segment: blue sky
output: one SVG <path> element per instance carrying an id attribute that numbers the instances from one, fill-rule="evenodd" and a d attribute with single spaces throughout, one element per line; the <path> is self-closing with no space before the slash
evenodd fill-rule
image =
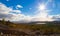
<path id="1" fill-rule="evenodd" d="M 2 18 L 6 18 L 6 21 L 8 19 L 8 20 L 12 20 L 12 21 L 53 21 L 53 20 L 57 20 L 57 18 L 60 18 L 60 0 L 0 0 L 0 6 L 1 8 L 0 8 L 0 11 L 1 13 L 0 14 L 2 14 L 0 15 L 0 19 L 2 19 Z M 3 15 L 2 17 L 1 15 Z M 7 13 L 5 14 L 5 13 Z M 2 12 L 3 12 L 3 13 Z M 4 13 L 4 14 L 3 14 Z M 6 17 L 5 16 L 6 16 Z M 10 18 L 9 18 L 10 17 Z M 54 18 L 55 17 L 55 18 Z M 13 19 L 13 20 L 12 20 Z"/>
<path id="2" fill-rule="evenodd" d="M 10 7 L 12 6 L 14 10 L 15 8 L 16 10 L 15 6 L 16 8 L 16 5 L 20 5 L 24 7 L 25 8 L 20 9 L 20 8 L 18 9 L 22 11 L 22 13 L 27 14 L 29 13 L 30 15 L 30 12 L 33 12 L 35 9 L 36 4 L 34 3 L 37 3 L 36 0 L 10 0 L 8 1 L 4 0 L 0 0 L 0 2 L 1 2 L 7 6 Z M 33 8 L 33 10 L 30 10 L 30 8 Z M 31 13 L 31 14 L 32 14 L 33 13 Z"/>

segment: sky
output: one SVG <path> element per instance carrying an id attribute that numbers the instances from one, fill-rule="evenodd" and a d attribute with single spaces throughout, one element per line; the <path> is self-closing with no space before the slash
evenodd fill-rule
<path id="1" fill-rule="evenodd" d="M 0 19 L 1 21 L 4 17 L 6 19 L 4 20 L 16 21 L 21 22 L 25 22 L 38 21 L 59 21 L 60 19 L 60 0 L 0 0 Z"/>

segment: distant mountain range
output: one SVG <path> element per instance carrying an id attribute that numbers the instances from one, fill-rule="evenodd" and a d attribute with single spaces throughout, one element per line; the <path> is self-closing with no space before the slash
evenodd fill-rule
<path id="1" fill-rule="evenodd" d="M 60 21 L 36 21 L 32 22 L 26 23 L 21 22 L 23 23 L 18 22 L 14 22 L 14 23 L 23 24 L 60 24 Z"/>
<path id="2" fill-rule="evenodd" d="M 14 22 L 6 21 L 4 22 L 9 23 L 14 24 L 12 23 L 19 24 L 60 24 L 60 21 L 36 21 L 25 23 L 27 22 L 21 22 L 23 23 L 19 22 Z M 0 23 L 2 23 L 2 20 L 0 20 Z"/>
<path id="3" fill-rule="evenodd" d="M 28 24 L 60 24 L 60 21 L 36 21 L 35 22 L 31 22 Z"/>

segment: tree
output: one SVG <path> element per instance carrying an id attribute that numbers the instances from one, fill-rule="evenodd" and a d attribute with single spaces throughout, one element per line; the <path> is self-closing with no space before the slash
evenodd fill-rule
<path id="1" fill-rule="evenodd" d="M 5 25 L 9 26 L 10 22 L 9 20 L 8 20 Z"/>
<path id="2" fill-rule="evenodd" d="M 4 17 L 2 20 L 2 24 L 6 24 Z"/>

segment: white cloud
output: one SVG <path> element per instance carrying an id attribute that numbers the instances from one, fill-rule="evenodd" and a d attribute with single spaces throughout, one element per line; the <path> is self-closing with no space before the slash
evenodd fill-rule
<path id="1" fill-rule="evenodd" d="M 11 12 L 21 13 L 21 11 L 19 10 L 13 10 L 12 8 L 8 7 L 5 5 L 1 3 L 0 4 L 0 13 L 7 14 L 9 14 Z"/>
<path id="2" fill-rule="evenodd" d="M 10 0 L 5 0 L 8 1 Z"/>
<path id="3" fill-rule="evenodd" d="M 12 9 L 9 8 L 4 5 L 5 4 L 0 3 L 0 13 L 4 14 L 8 14 Z"/>
<path id="4" fill-rule="evenodd" d="M 32 17 L 31 19 L 31 16 L 27 16 L 21 13 L 21 10 L 13 10 L 13 8 L 8 7 L 4 4 L 0 3 L 0 19 L 5 18 L 5 20 L 16 21 L 23 21 L 21 20 L 29 22 L 30 20 L 31 22 Z M 17 13 L 17 14 L 16 15 L 16 13 Z"/>
<path id="5" fill-rule="evenodd" d="M 32 8 L 29 8 L 30 11 Z"/>
<path id="6" fill-rule="evenodd" d="M 4 16 L 4 18 L 13 19 L 15 20 L 14 18 L 20 17 L 17 15 L 20 14 L 21 12 L 20 10 L 14 10 L 12 8 L 8 7 L 5 4 L 0 3 L 0 15 L 1 17 L 0 18 L 2 18 Z M 18 13 L 18 14 L 15 14 L 14 16 L 13 12 Z M 5 17 L 5 16 L 8 16 L 8 17 Z M 1 16 L 2 14 L 3 16 Z M 8 18 L 10 16 L 10 18 Z M 15 17 L 16 15 L 17 17 Z M 10 15 L 11 15 L 11 16 Z"/>
<path id="7" fill-rule="evenodd" d="M 19 10 L 13 10 L 10 12 L 14 12 L 19 14 L 20 13 L 22 12 Z"/>
<path id="8" fill-rule="evenodd" d="M 56 14 L 58 15 L 53 15 L 53 19 L 56 21 L 60 21 L 60 14 Z"/>
<path id="9" fill-rule="evenodd" d="M 16 9 L 21 8 L 23 8 L 23 6 L 19 5 L 18 6 L 17 4 Z"/>

